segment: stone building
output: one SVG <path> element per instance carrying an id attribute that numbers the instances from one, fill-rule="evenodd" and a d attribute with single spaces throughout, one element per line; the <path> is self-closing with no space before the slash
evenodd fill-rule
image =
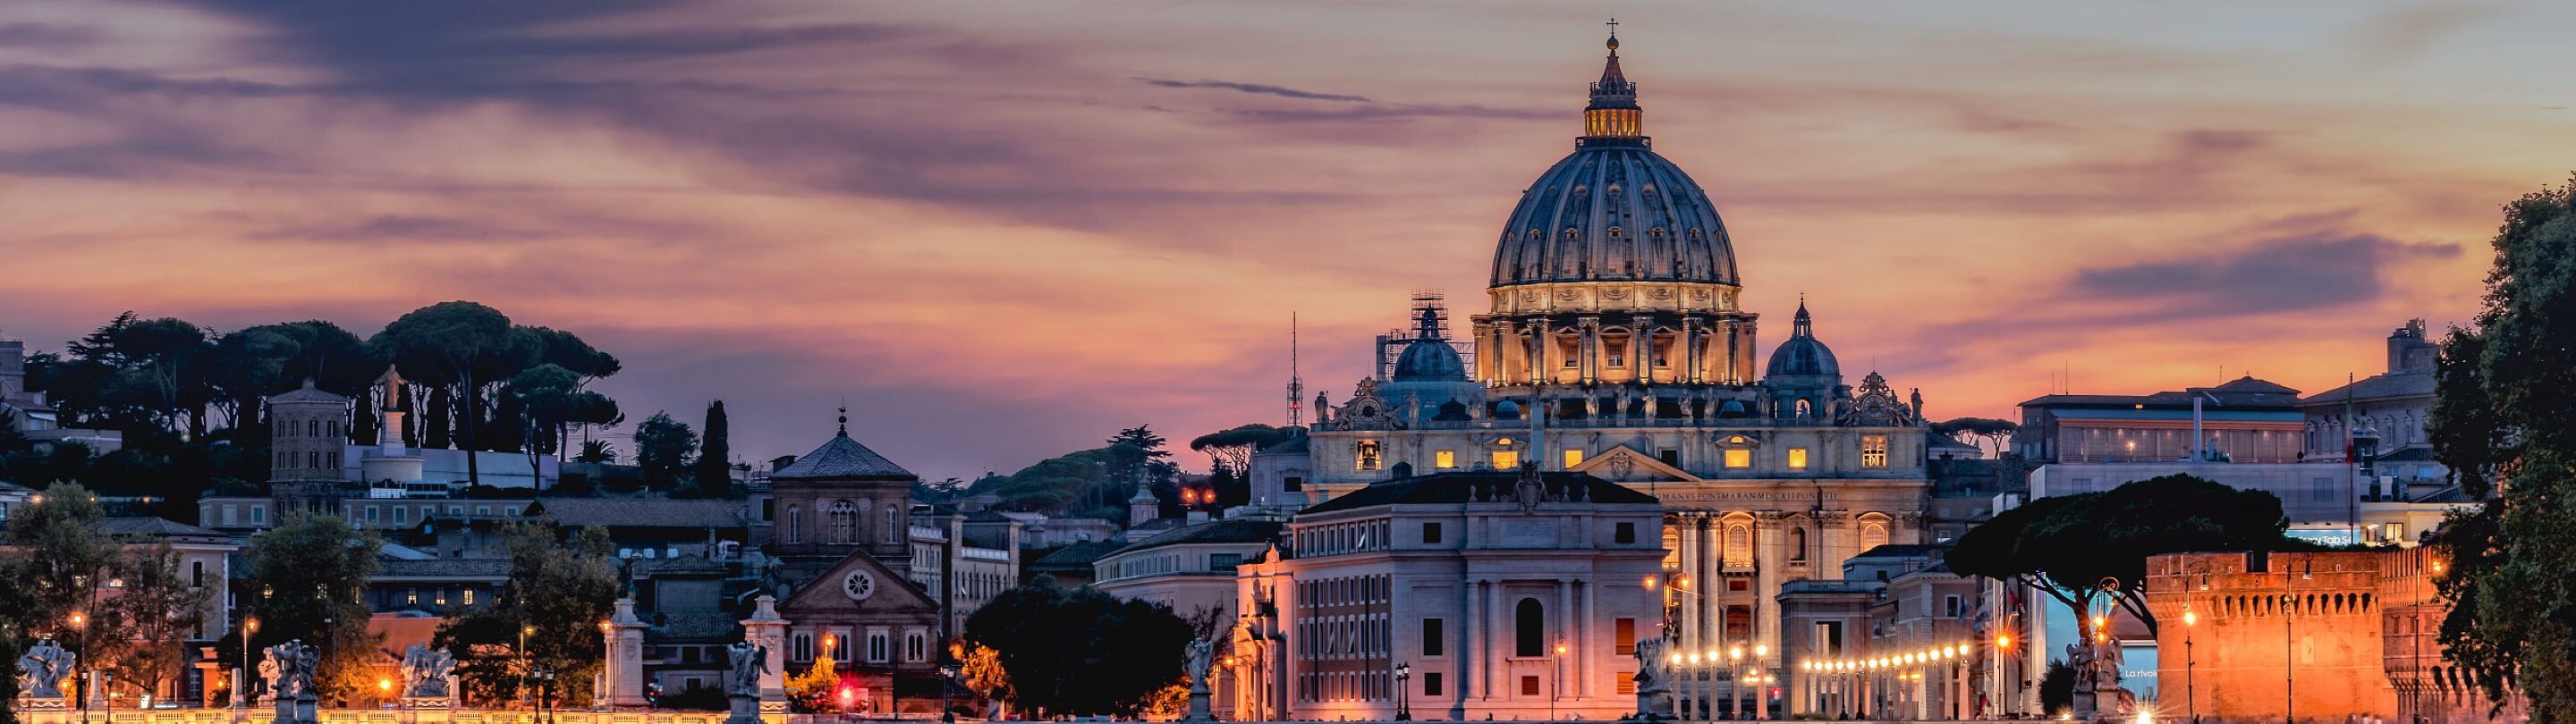
<path id="1" fill-rule="evenodd" d="M 2290 463 L 2305 460 L 2308 443 L 2297 390 L 2248 376 L 2218 385 L 2140 395 L 2049 394 L 2020 403 L 2022 418 L 2012 440 L 2013 452 L 2039 463 L 2103 463 L 2188 461 L 2199 455 L 2241 463 Z"/>
<path id="2" fill-rule="evenodd" d="M 2356 433 L 2375 440 L 2374 463 L 2380 475 L 2397 479 L 2420 489 L 2444 488 L 2448 470 L 2435 461 L 2426 431 L 2435 394 L 2435 369 L 2439 346 L 2428 338 L 2423 319 L 2411 319 L 2387 337 L 2387 371 L 2306 397 L 2297 403 L 2307 422 L 2306 454 L 2310 459 L 2343 460 L 2353 451 L 2350 444 Z"/>
<path id="3" fill-rule="evenodd" d="M 772 659 L 780 671 L 803 672 L 817 656 L 829 655 L 857 679 L 862 712 L 893 713 L 906 692 L 915 692 L 907 709 L 933 711 L 937 693 L 935 669 L 941 653 L 942 602 L 910 581 L 912 554 L 910 489 L 918 477 L 848 437 L 844 415 L 841 429 L 830 441 L 770 475 L 777 519 L 767 546 L 779 562 L 774 576 L 783 589 L 776 612 L 789 622 L 786 651 Z"/>
<path id="4" fill-rule="evenodd" d="M 1403 705 L 1418 719 L 1611 719 L 1635 711 L 1633 650 L 1639 639 L 1658 636 L 1663 604 L 1648 585 L 1660 573 L 1662 509 L 1654 498 L 1589 475 L 1528 472 L 1451 472 L 1376 482 L 1308 508 L 1288 523 L 1283 542 L 1238 569 L 1237 625 L 1225 679 L 1239 719 L 1387 720 Z"/>
<path id="5" fill-rule="evenodd" d="M 1142 600 L 1170 607 L 1175 613 L 1186 617 L 1200 610 L 1222 611 L 1230 616 L 1240 611 L 1233 606 L 1237 596 L 1235 576 L 1238 566 L 1261 555 L 1279 535 L 1284 524 L 1271 520 L 1231 519 L 1194 522 L 1125 546 L 1095 561 L 1091 586 L 1121 598 Z"/>
<path id="6" fill-rule="evenodd" d="M 1430 473 L 1515 470 L 1525 461 L 1552 471 L 1586 473 L 1660 498 L 1669 510 L 1659 535 L 1676 585 L 1662 588 L 1676 612 L 1678 645 L 1694 649 L 1774 643 L 1781 636 L 1772 602 L 1785 581 L 1837 577 L 1842 560 L 1878 545 L 1926 540 L 1928 428 L 1919 414 L 1920 394 L 1903 394 L 1873 371 L 1852 386 L 1803 301 L 1783 342 L 1757 367 L 1757 314 L 1738 305 L 1743 288 L 1729 235 L 1706 193 L 1673 162 L 1657 154 L 1643 131 L 1638 85 L 1625 77 L 1614 38 L 1573 152 L 1540 175 L 1519 198 L 1496 241 L 1485 307 L 1453 338 L 1442 299 L 1420 295 L 1406 328 L 1380 338 L 1378 370 L 1337 403 L 1319 395 L 1310 434 L 1256 455 L 1251 466 L 1254 505 L 1330 504 L 1333 498 L 1396 477 L 1398 468 Z"/>
<path id="7" fill-rule="evenodd" d="M 2396 721 L 2462 722 L 2521 721 L 2528 715 L 2518 698 L 2492 718 L 2488 703 L 2443 656 L 2435 638 L 2448 606 L 2437 596 L 2443 561 L 2436 547 L 2307 553 L 2221 552 L 2152 556 L 2147 563 L 2147 604 L 2161 624 L 2156 637 L 2163 709 L 2237 720 L 2293 716 L 2310 721 L 2370 717 Z"/>

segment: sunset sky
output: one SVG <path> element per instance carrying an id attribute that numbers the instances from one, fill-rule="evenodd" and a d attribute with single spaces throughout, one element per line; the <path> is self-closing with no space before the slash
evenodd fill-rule
<path id="1" fill-rule="evenodd" d="M 403 311 L 452 298 L 489 303 L 521 322 L 572 330 L 626 360 L 626 373 L 600 383 L 637 419 L 661 408 L 694 425 L 708 399 L 726 400 L 740 457 L 804 453 L 830 436 L 834 405 L 848 400 L 854 437 L 928 478 L 1007 472 L 1145 422 L 1175 438 L 1281 417 L 1291 313 L 1301 319 L 1305 379 L 1340 400 L 1367 370 L 1370 336 L 1400 324 L 1413 289 L 1447 291 L 1460 320 L 1479 309 L 1494 239 L 1519 191 L 1570 148 L 1611 16 L 1655 146 L 1706 186 L 1727 224 L 1767 352 L 1802 292 L 1851 378 L 1874 368 L 1925 395 L 1930 417 L 2005 416 L 2067 368 L 2075 392 L 2144 393 L 2252 374 L 2312 392 L 2382 370 L 2381 337 L 2410 317 L 2457 324 L 2474 311 L 2499 203 L 2568 178 L 2576 155 L 2576 84 L 2564 51 L 2576 4 L 2162 3 L 638 2 L 126 2 L 14 0 L 0 10 L 0 333 L 49 351 L 126 309 L 219 328 L 322 317 L 366 336 Z"/>

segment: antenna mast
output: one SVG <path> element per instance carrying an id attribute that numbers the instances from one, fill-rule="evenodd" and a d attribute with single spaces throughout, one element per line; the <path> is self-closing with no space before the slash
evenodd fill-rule
<path id="1" fill-rule="evenodd" d="M 1297 314 L 1292 311 L 1291 340 L 1291 378 L 1286 386 L 1287 422 L 1290 428 L 1303 427 L 1303 398 L 1304 386 L 1298 373 L 1297 344 Z"/>

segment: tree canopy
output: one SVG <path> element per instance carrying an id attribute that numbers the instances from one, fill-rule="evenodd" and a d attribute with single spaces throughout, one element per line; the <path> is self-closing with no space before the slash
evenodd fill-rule
<path id="1" fill-rule="evenodd" d="M 1227 469 L 1238 475 L 1247 473 L 1250 456 L 1262 448 L 1286 440 L 1297 433 L 1293 428 L 1281 428 L 1259 423 L 1251 423 L 1199 436 L 1189 443 L 1190 449 L 1210 455 Z"/>
<path id="2" fill-rule="evenodd" d="M 1964 444 L 1975 446 L 1983 450 L 1990 450 L 1993 455 L 2000 456 L 2011 438 L 2018 430 L 2018 424 L 2009 420 L 1973 417 L 1962 417 L 1933 423 L 1930 427 L 1932 433 L 1951 437 Z"/>
<path id="3" fill-rule="evenodd" d="M 554 528 L 539 522 L 513 522 L 500 531 L 511 560 L 509 583 L 491 604 L 445 622 L 433 636 L 432 645 L 454 654 L 466 697 L 479 702 L 506 702 L 518 697 L 524 666 L 532 663 L 557 669 L 565 702 L 577 704 L 591 699 L 591 673 L 597 670 L 604 652 L 598 624 L 607 618 L 620 587 L 612 560 L 613 546 L 604 527 L 586 526 L 560 541 Z"/>
<path id="4" fill-rule="evenodd" d="M 965 640 L 972 645 L 992 649 L 1007 678 L 1007 696 L 1019 709 L 1066 715 L 1134 715 L 1147 704 L 1147 698 L 1181 677 L 1186 645 L 1193 637 L 1191 625 L 1166 607 L 1138 600 L 1123 600 L 1089 587 L 1067 590 L 1055 587 L 1050 579 L 1040 579 L 1004 592 L 967 618 Z"/>
<path id="5" fill-rule="evenodd" d="M 2128 483 L 2108 491 L 2039 498 L 1999 514 L 1963 535 L 1945 558 L 1950 568 L 1961 574 L 2028 583 L 2042 589 L 2083 616 L 2090 612 L 2084 594 L 2106 579 L 2118 581 L 2114 601 L 2153 629 L 2156 620 L 2144 605 L 2145 562 L 2149 556 L 2187 551 L 2272 550 L 2298 545 L 2282 537 L 2287 524 L 2280 499 L 2268 492 L 2240 490 L 2193 476 L 2177 474 Z"/>
<path id="6" fill-rule="evenodd" d="M 2566 652 L 2576 651 L 2576 592 L 2571 592 L 2567 571 L 2576 570 L 2576 528 L 2570 528 L 2564 501 L 2576 495 L 2576 422 L 2566 412 L 2576 409 L 2576 183 L 2527 195 L 2505 206 L 2503 224 L 2495 237 L 2484 307 L 2471 328 L 2452 328 L 2441 344 L 2429 440 L 2464 492 L 2483 502 L 2476 510 L 2452 514 L 2435 543 L 2451 562 L 2449 574 L 2436 582 L 2451 605 L 2439 636 L 2448 658 L 2496 703 L 2516 689 L 2527 698 L 2533 721 L 2576 721 L 2576 669 Z"/>
<path id="7" fill-rule="evenodd" d="M 354 529 L 339 517 L 289 513 L 281 525 L 254 536 L 244 554 L 250 575 L 241 582 L 248 589 L 235 592 L 260 623 L 250 642 L 254 650 L 293 639 L 319 645 L 325 654 L 315 678 L 327 698 L 345 702 L 364 696 L 372 688 L 381 635 L 369 632 L 366 624 L 373 610 L 364 597 L 367 582 L 380 568 L 377 558 L 381 545 L 374 532 Z M 238 647 L 238 638 L 227 638 Z"/>

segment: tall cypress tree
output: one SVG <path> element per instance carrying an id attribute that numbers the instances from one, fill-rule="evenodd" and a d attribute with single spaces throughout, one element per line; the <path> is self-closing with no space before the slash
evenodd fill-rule
<path id="1" fill-rule="evenodd" d="M 696 467 L 696 478 L 702 494 L 711 498 L 728 498 L 732 496 L 730 485 L 729 425 L 722 400 L 710 403 L 705 416 L 699 457 Z"/>

